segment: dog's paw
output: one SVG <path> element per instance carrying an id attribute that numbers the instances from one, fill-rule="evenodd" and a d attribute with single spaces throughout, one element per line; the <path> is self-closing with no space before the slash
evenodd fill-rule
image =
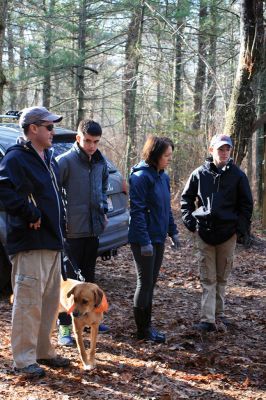
<path id="1" fill-rule="evenodd" d="M 90 371 L 94 369 L 96 366 L 95 364 L 84 364 L 83 366 L 84 370 Z"/>

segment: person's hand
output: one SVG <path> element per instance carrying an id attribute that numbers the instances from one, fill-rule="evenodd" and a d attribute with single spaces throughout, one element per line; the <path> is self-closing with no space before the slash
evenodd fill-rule
<path id="1" fill-rule="evenodd" d="M 141 256 L 153 256 L 153 248 L 152 244 L 147 244 L 149 245 L 141 246 Z"/>
<path id="2" fill-rule="evenodd" d="M 37 230 L 40 228 L 41 224 L 41 218 L 39 218 L 36 222 L 28 224 L 30 225 L 28 226 L 32 229 Z"/>
<path id="3" fill-rule="evenodd" d="M 176 234 L 172 236 L 171 237 L 171 247 L 175 249 L 178 249 L 180 247 L 179 236 L 180 235 Z"/>
<path id="4" fill-rule="evenodd" d="M 104 227 L 106 227 L 109 221 L 107 216 L 108 215 L 104 214 L 105 221 L 104 222 Z"/>

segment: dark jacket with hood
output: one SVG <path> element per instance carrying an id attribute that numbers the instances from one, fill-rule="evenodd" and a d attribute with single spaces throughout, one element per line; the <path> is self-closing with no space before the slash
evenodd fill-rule
<path id="1" fill-rule="evenodd" d="M 69 151 L 57 157 L 60 173 L 61 183 L 65 191 L 67 224 L 67 238 L 78 238 L 101 235 L 105 227 L 105 215 L 108 210 L 107 198 L 108 178 L 108 170 L 107 163 L 99 150 L 94 153 L 90 159 L 81 147 L 76 142 Z"/>
<path id="2" fill-rule="evenodd" d="M 236 233 L 241 236 L 249 234 L 253 206 L 253 202 L 249 183 L 245 173 L 236 166 L 230 158 L 226 166 L 219 170 L 213 162 L 212 157 L 209 157 L 202 166 L 193 171 L 187 183 L 181 196 L 181 204 L 182 218 L 185 225 L 189 230 L 193 232 L 197 229 L 200 237 L 207 243 L 213 245 L 223 243 Z M 202 207 L 206 211 L 209 197 L 210 212 L 201 216 L 200 212 L 197 216 L 193 216 L 196 207 Z"/>
<path id="3" fill-rule="evenodd" d="M 58 168 L 55 160 L 52 156 L 51 150 L 45 150 L 45 162 L 42 159 L 29 142 L 12 146 L 8 150 L 0 165 L 0 198 L 4 206 L 7 213 L 7 250 L 9 254 L 15 254 L 22 251 L 46 249 L 53 250 L 61 250 L 63 246 L 63 208 L 58 183 L 59 179 Z M 29 227 L 29 224 L 35 222 L 41 217 L 41 225 L 39 229 L 35 230 Z"/>
<path id="4" fill-rule="evenodd" d="M 133 167 L 131 173 L 129 181 L 130 185 L 130 215 L 129 234 L 128 238 L 130 243 L 136 243 L 142 246 L 152 243 L 164 243 L 168 232 L 170 237 L 178 233 L 171 210 L 170 199 L 170 183 L 168 175 L 162 170 L 159 173 L 155 168 L 148 165 L 142 160 L 140 163 Z"/>

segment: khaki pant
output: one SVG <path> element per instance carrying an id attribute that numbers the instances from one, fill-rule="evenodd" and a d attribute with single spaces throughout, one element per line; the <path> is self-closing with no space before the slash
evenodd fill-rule
<path id="1" fill-rule="evenodd" d="M 51 343 L 51 333 L 56 321 L 58 309 L 60 293 L 60 283 L 61 261 L 60 252 L 49 250 L 35 250 L 31 251 L 24 251 L 10 257 L 12 264 L 12 284 L 14 296 L 14 300 L 12 314 L 12 326 L 11 343 L 14 362 L 14 366 L 18 368 L 22 368 L 35 363 L 38 358 L 52 358 L 56 356 L 55 351 Z"/>
<path id="2" fill-rule="evenodd" d="M 225 287 L 230 273 L 232 269 L 233 263 L 234 253 L 236 245 L 236 233 L 227 241 L 218 245 L 209 245 L 202 240 L 196 232 L 195 243 L 199 254 L 200 274 L 200 280 L 202 288 L 201 311 L 201 321 L 204 322 L 215 323 L 215 317 L 224 316 L 225 292 Z"/>

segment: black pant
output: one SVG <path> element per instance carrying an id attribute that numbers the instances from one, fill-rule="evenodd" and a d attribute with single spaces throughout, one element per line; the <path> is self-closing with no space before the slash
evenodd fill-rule
<path id="1" fill-rule="evenodd" d="M 76 267 L 81 270 L 81 274 L 85 279 L 86 282 L 95 282 L 95 270 L 97 255 L 99 244 L 99 237 L 84 237 L 86 238 L 66 239 L 69 246 L 69 250 L 71 254 L 71 258 Z M 77 276 L 74 271 L 72 266 L 67 262 L 67 277 L 74 279 L 77 279 Z"/>
<path id="2" fill-rule="evenodd" d="M 85 238 L 67 239 L 69 255 L 70 258 L 75 267 L 81 270 L 81 273 L 84 278 L 86 282 L 95 282 L 95 270 L 97 255 L 99 244 L 99 237 L 86 237 Z M 58 318 L 60 325 L 71 325 L 71 316 L 64 312 L 59 314 Z M 67 277 L 73 279 L 78 279 L 78 278 L 71 265 L 68 261 L 66 267 Z"/>
<path id="3" fill-rule="evenodd" d="M 153 256 L 141 256 L 140 245 L 135 244 L 131 244 L 131 248 L 134 257 L 137 276 L 137 285 L 134 297 L 134 307 L 142 308 L 146 308 L 151 307 L 153 295 L 153 290 L 157 280 L 159 273 L 160 268 L 163 260 L 164 248 L 164 244 L 159 243 L 153 245 Z"/>

